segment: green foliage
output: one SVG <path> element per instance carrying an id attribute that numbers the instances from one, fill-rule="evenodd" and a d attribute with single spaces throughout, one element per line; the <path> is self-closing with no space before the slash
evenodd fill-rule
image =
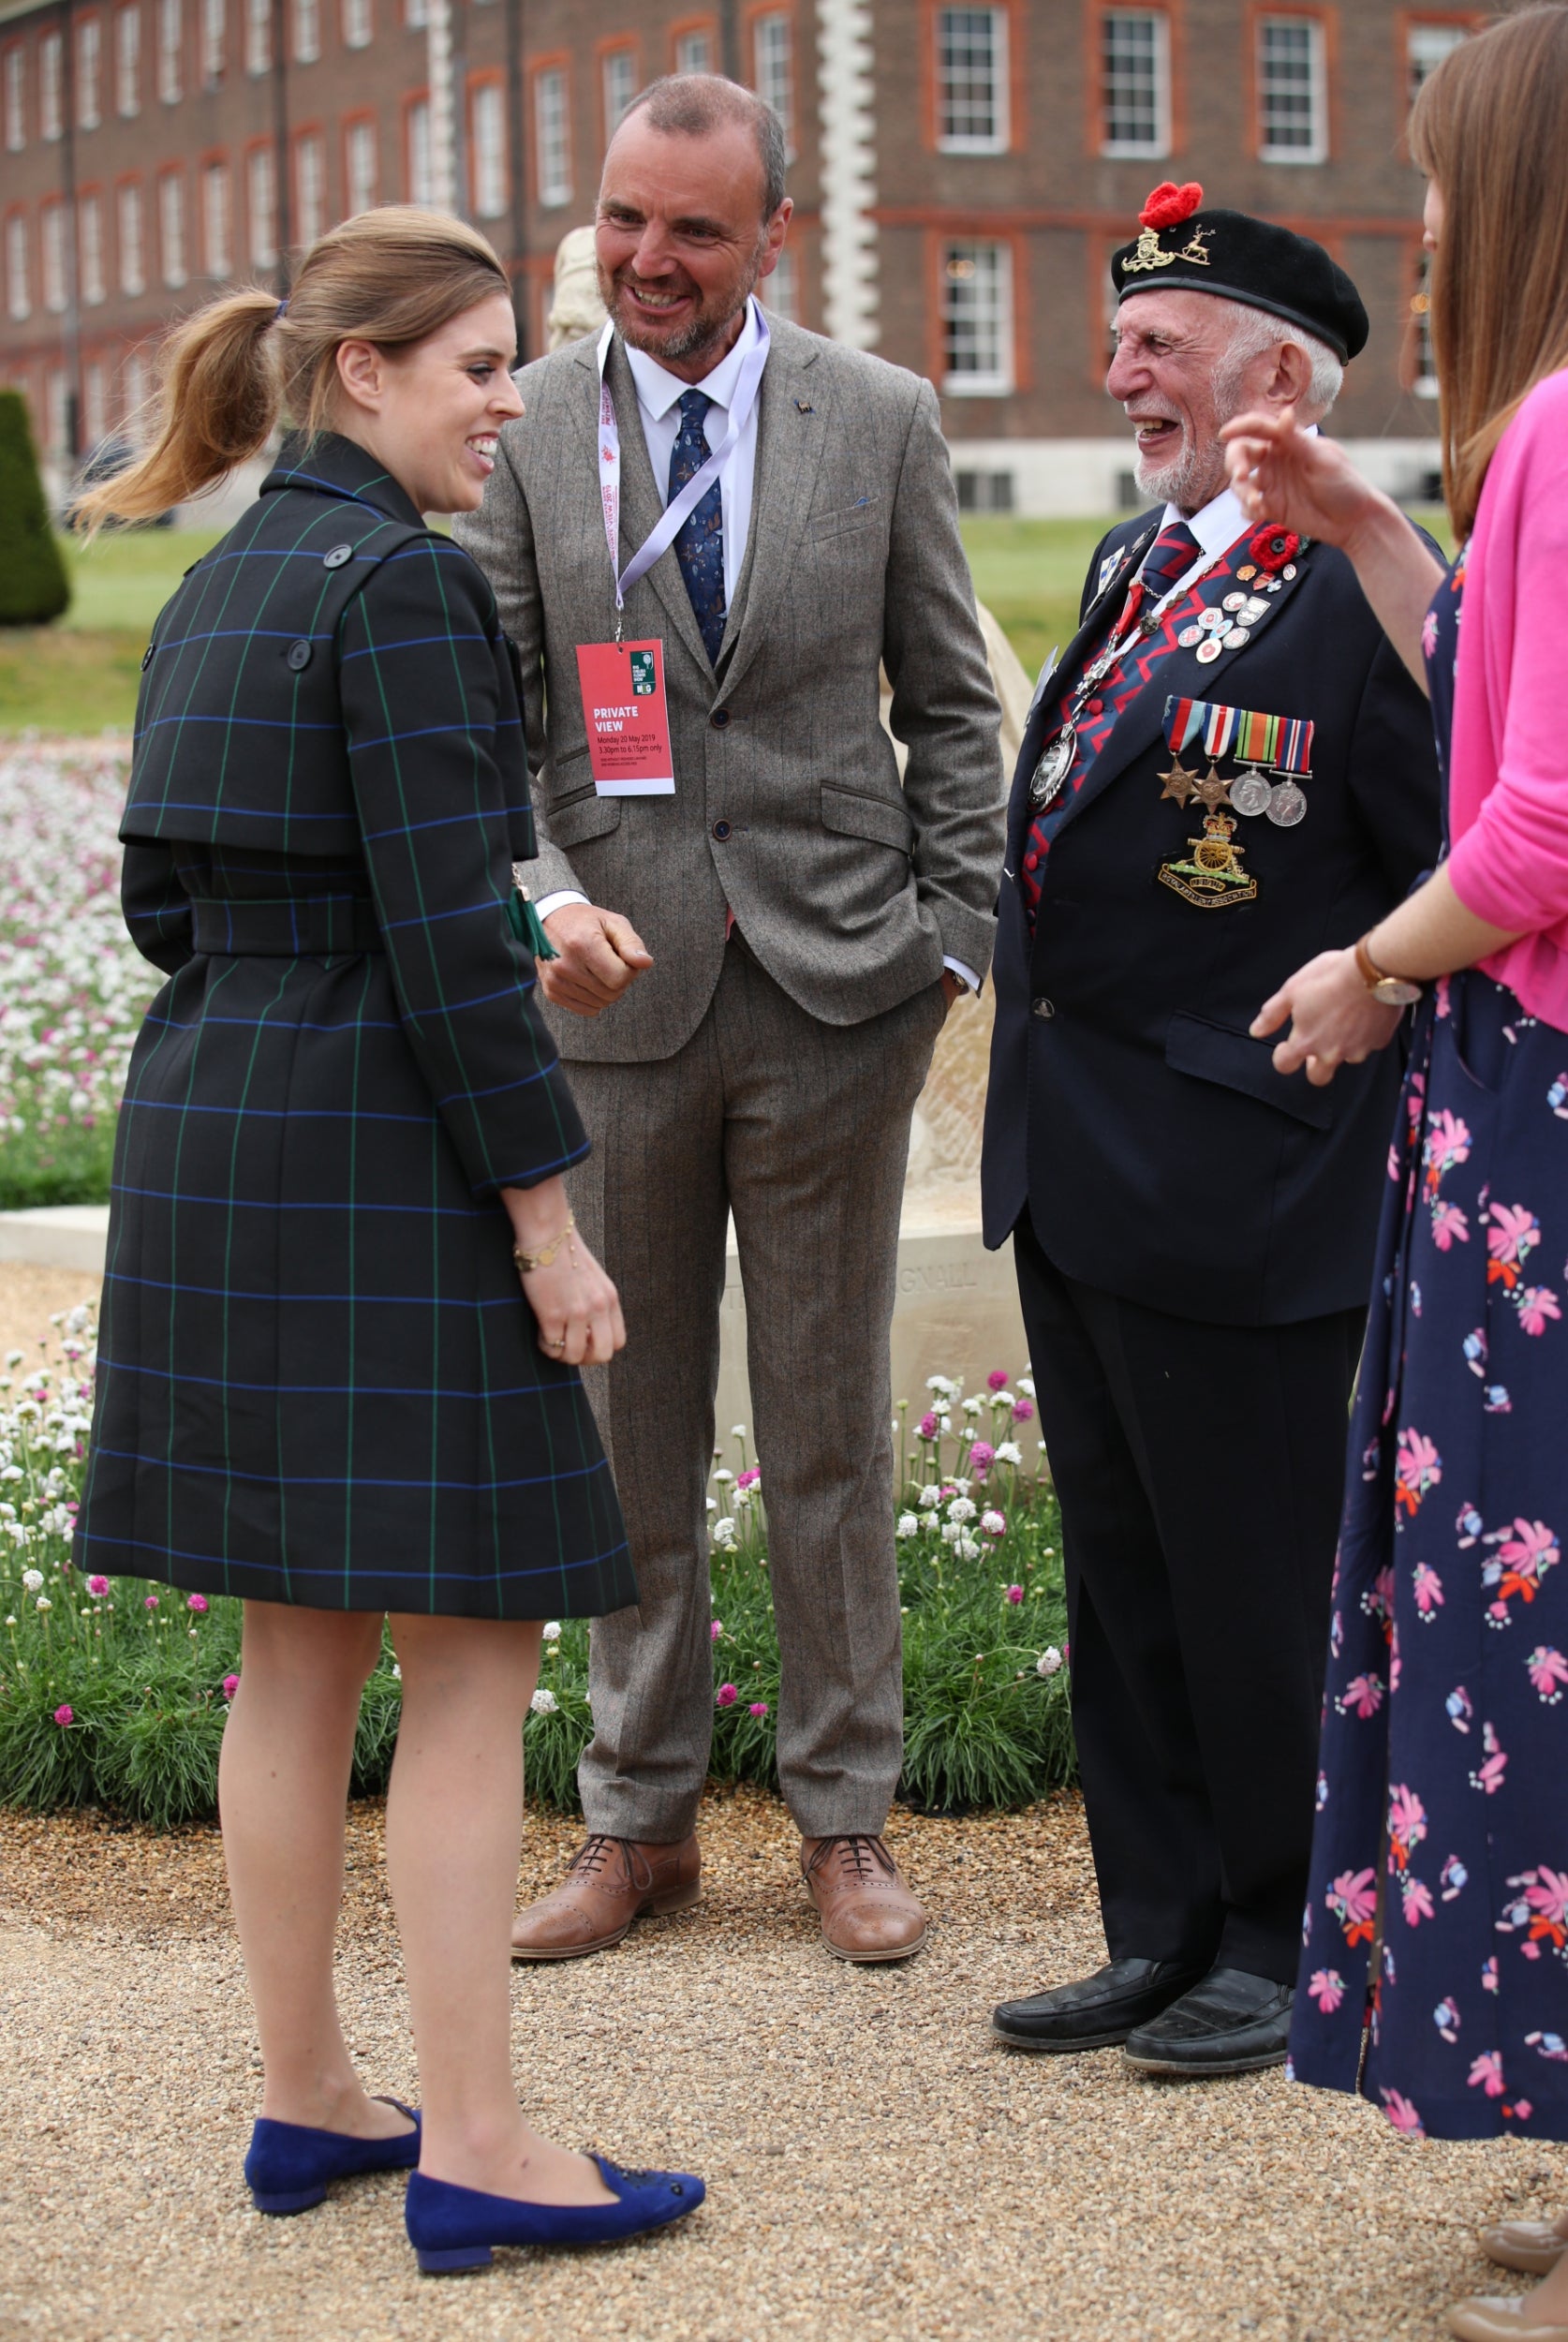
<path id="1" fill-rule="evenodd" d="M 59 617 L 69 607 L 70 583 L 53 534 L 23 398 L 16 390 L 0 390 L 0 626 L 38 626 Z"/>
<path id="2" fill-rule="evenodd" d="M 0 1802 L 34 1810 L 98 1803 L 164 1831 L 209 1817 L 215 1811 L 218 1760 L 228 1703 L 240 1668 L 241 1604 L 129 1579 L 81 1579 L 69 1562 L 92 1403 L 93 1321 L 84 1309 L 57 1319 L 61 1353 L 52 1365 L 10 1355 L 0 1394 Z M 897 1548 L 905 1634 L 906 1751 L 902 1795 L 925 1810 L 1021 1805 L 1072 1777 L 1058 1523 L 1053 1492 L 1009 1438 L 1033 1414 L 1028 1383 L 969 1399 L 940 1377 L 932 1413 L 900 1438 Z M 717 1463 L 711 1482 L 714 1694 L 713 1775 L 775 1787 L 779 1672 L 761 1484 L 738 1430 L 735 1465 Z M 590 1735 L 585 1622 L 547 1624 L 539 1688 L 524 1734 L 528 1797 L 543 1808 L 576 1809 L 576 1764 Z M 363 1697 L 353 1758 L 354 1793 L 382 1794 L 390 1773 L 400 1715 L 400 1683 L 387 1639 Z"/>

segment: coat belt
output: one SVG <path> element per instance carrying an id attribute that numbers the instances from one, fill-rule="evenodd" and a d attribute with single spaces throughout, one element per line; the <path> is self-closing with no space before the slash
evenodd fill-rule
<path id="1" fill-rule="evenodd" d="M 372 902 L 362 896 L 341 895 L 257 900 L 192 897 L 193 950 L 198 955 L 249 956 L 329 956 L 385 950 Z"/>

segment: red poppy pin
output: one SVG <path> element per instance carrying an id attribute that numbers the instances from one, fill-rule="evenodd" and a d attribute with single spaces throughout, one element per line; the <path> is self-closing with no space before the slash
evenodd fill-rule
<path id="1" fill-rule="evenodd" d="M 1282 529 L 1276 525 L 1266 525 L 1254 533 L 1248 543 L 1248 556 L 1259 570 L 1268 574 L 1278 573 L 1300 552 L 1301 541 L 1298 534 Z"/>
<path id="2" fill-rule="evenodd" d="M 1200 183 L 1189 183 L 1180 186 L 1166 181 L 1151 192 L 1139 216 L 1140 227 L 1157 231 L 1181 224 L 1197 211 L 1203 202 L 1204 189 Z"/>

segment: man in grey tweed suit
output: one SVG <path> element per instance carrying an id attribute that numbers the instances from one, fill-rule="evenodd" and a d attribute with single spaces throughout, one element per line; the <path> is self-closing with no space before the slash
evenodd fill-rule
<path id="1" fill-rule="evenodd" d="M 592 1630 L 593 1740 L 580 1771 L 589 1837 L 559 1890 L 520 1916 L 513 1943 L 521 1959 L 577 1957 L 619 1940 L 639 1912 L 677 1910 L 699 1897 L 696 1813 L 709 1755 L 714 1700 L 705 1505 L 729 1214 L 737 1227 L 781 1669 L 777 1763 L 828 1948 L 850 1960 L 902 1958 L 924 1939 L 925 1914 L 880 1836 L 902 1765 L 901 1647 L 893 1513 L 889 1334 L 910 1115 L 950 1000 L 988 968 L 1003 820 L 998 727 L 934 393 L 926 382 L 757 311 L 751 288 L 774 268 L 790 219 L 777 117 L 738 85 L 704 75 L 655 83 L 622 122 L 607 154 L 596 230 L 601 290 L 613 325 L 605 365 L 622 452 L 621 567 L 728 433 L 735 442 L 674 541 L 625 593 L 625 638 L 663 641 L 675 786 L 673 795 L 599 795 L 591 773 L 575 648 L 614 638 L 615 589 L 600 498 L 598 355 L 592 341 L 553 354 L 519 376 L 526 414 L 505 429 L 482 510 L 458 530 L 488 572 L 521 657 L 540 846 L 536 890 L 559 961 L 540 967 L 554 1030 L 595 1150 L 572 1182 L 579 1221 L 620 1288 L 629 1342 L 593 1395 L 626 1513 L 642 1600 Z M 877 714 L 882 663 L 909 762 L 903 782 Z M 747 369 L 766 341 L 759 392 L 747 418 Z"/>

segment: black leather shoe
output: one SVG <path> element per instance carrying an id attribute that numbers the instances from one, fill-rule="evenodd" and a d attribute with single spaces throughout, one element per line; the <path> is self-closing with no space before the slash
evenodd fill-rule
<path id="1" fill-rule="evenodd" d="M 1250 2072 L 1281 2064 L 1286 2059 L 1294 1989 L 1234 1969 L 1217 1967 L 1158 2015 L 1139 2024 L 1127 2039 L 1124 2053 L 1129 2064 L 1144 2073 L 1177 2076 L 1222 2076 Z"/>
<path id="2" fill-rule="evenodd" d="M 1205 1972 L 1190 1964 L 1129 1958 L 1111 1962 L 1090 1977 L 1022 2000 L 1000 2004 L 992 2014 L 993 2032 L 1013 2046 L 1036 2053 L 1076 2053 L 1121 2043 L 1137 2028 L 1176 2002 Z"/>

